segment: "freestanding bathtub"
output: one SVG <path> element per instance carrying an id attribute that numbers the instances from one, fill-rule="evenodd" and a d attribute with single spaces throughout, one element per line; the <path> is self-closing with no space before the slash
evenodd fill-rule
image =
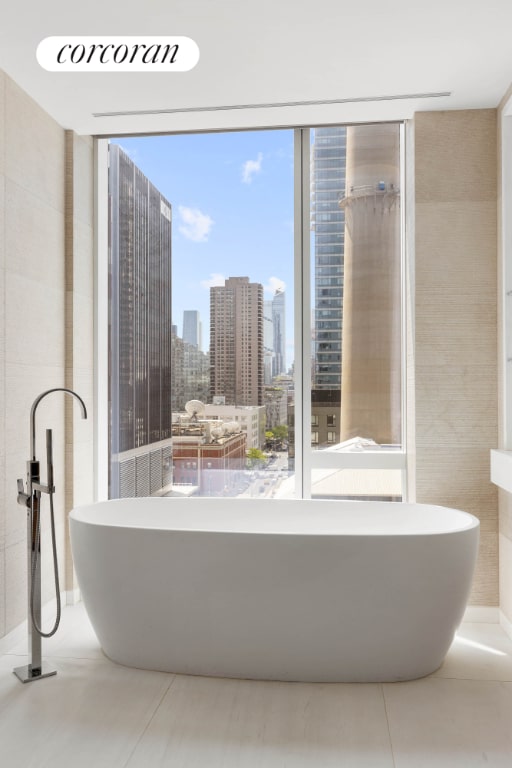
<path id="1" fill-rule="evenodd" d="M 441 665 L 466 608 L 478 549 L 479 521 L 465 512 L 436 506 L 387 502 L 360 502 L 325 500 L 206 498 L 146 498 L 109 501 L 74 509 L 70 516 L 72 552 L 84 603 L 105 654 L 118 663 L 139 668 L 187 674 L 290 681 L 367 682 L 407 680 L 430 674 Z"/>

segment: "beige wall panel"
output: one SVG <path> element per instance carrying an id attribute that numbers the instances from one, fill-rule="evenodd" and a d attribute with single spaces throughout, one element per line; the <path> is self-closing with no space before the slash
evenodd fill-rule
<path id="1" fill-rule="evenodd" d="M 465 204 L 472 201 L 496 200 L 497 190 L 496 137 L 496 109 L 481 110 L 424 112 L 415 114 L 416 169 L 415 190 L 417 203 L 436 201 L 460 201 Z"/>
<path id="2" fill-rule="evenodd" d="M 73 172 L 74 176 L 73 195 L 73 204 L 75 224 L 79 223 L 91 229 L 94 216 L 94 193 L 92 168 L 94 160 L 94 149 L 92 137 L 86 136 L 78 136 L 73 133 Z"/>
<path id="3" fill-rule="evenodd" d="M 500 534 L 508 538 L 512 543 L 512 495 L 499 488 L 500 517 L 499 522 L 499 528 Z M 512 582 L 511 584 L 511 590 L 512 588 Z"/>
<path id="4" fill-rule="evenodd" d="M 496 438 L 496 423 L 489 415 L 489 403 L 495 400 L 496 378 L 493 371 L 481 366 L 439 364 L 433 363 L 430 365 L 417 365 L 417 447 L 451 448 L 456 453 L 458 449 L 473 448 L 481 453 L 476 443 L 473 424 L 477 420 L 479 427 L 479 438 L 485 446 L 491 445 Z M 486 467 L 489 465 L 489 457 L 484 454 Z M 434 401 L 436 405 L 435 410 L 431 407 Z"/>
<path id="5" fill-rule="evenodd" d="M 6 300 L 5 304 L 6 318 L 6 362 L 15 364 L 24 365 L 33 370 L 26 372 L 35 386 L 35 394 L 40 392 L 38 366 L 64 366 L 64 325 L 65 297 L 62 288 L 46 286 L 43 290 L 36 276 L 28 278 L 14 273 L 6 273 Z"/>
<path id="6" fill-rule="evenodd" d="M 2 545 L 0 547 L 0 638 L 6 634 L 5 625 L 6 627 L 5 604 L 6 589 L 5 568 L 5 551 Z"/>
<path id="7" fill-rule="evenodd" d="M 7 507 L 5 483 L 6 469 L 6 461 L 5 448 L 2 441 L 2 451 L 0 454 L 0 553 L 6 545 Z M 0 592 L 2 589 L 2 584 L 1 580 L 2 576 L 2 571 L 0 571 Z M 2 399 L 0 403 L 4 402 Z"/>
<path id="8" fill-rule="evenodd" d="M 5 632 L 9 632 L 27 619 L 27 603 L 28 599 L 27 586 L 27 553 L 26 542 L 24 541 L 6 547 L 5 552 Z"/>
<path id="9" fill-rule="evenodd" d="M 11 79 L 6 78 L 5 107 L 6 112 L 5 129 L 6 152 L 5 159 L 5 175 L 48 204 L 63 213 L 65 201 L 64 190 L 64 130 L 18 87 Z"/>
<path id="10" fill-rule="evenodd" d="M 4 177 L 0 172 L 0 553 L 4 545 L 5 537 L 5 443 L 4 439 L 5 431 L 5 258 L 4 235 L 5 231 L 4 220 Z M 3 102 L 2 95 L 3 79 L 0 71 L 0 154 L 2 150 L 1 142 L 2 136 L 3 114 L 2 110 Z M 3 558 L 2 560 L 2 570 L 0 570 L 0 580 L 3 574 Z M 3 595 L 3 587 L 0 587 L 0 591 Z M 2 621 L 3 612 L 0 617 Z"/>
<path id="11" fill-rule="evenodd" d="M 500 608 L 510 622 L 512 615 L 512 540 L 503 535 L 499 535 L 499 565 L 500 587 Z"/>
<path id="12" fill-rule="evenodd" d="M 417 256 L 428 257 L 428 262 L 421 257 L 416 266 L 416 285 L 419 296 L 423 295 L 426 287 L 421 280 L 422 275 L 428 274 L 429 278 L 428 286 L 436 289 L 440 296 L 452 295 L 454 301 L 460 295 L 474 294 L 477 299 L 480 290 L 486 295 L 496 295 L 496 267 L 490 269 L 494 262 L 497 232 L 496 211 L 496 201 L 432 201 L 428 203 L 416 203 L 416 242 Z M 431 294 L 431 299 L 435 300 L 438 296 Z"/>
<path id="13" fill-rule="evenodd" d="M 65 229 L 66 233 L 66 385 L 79 394 L 85 402 L 89 414 L 85 421 L 74 403 L 67 403 L 66 456 L 66 489 L 65 506 L 68 511 L 76 505 L 91 502 L 94 497 L 93 457 L 94 453 L 93 436 L 94 326 L 93 216 L 94 145 L 91 137 L 79 137 L 68 131 L 66 135 L 66 182 L 67 200 Z M 66 516 L 65 534 L 67 545 L 65 565 L 65 585 L 69 595 L 77 586 L 72 561 L 69 540 L 69 524 Z"/>
<path id="14" fill-rule="evenodd" d="M 2 552 L 6 545 L 7 508 L 5 487 L 6 467 L 6 461 L 5 448 L 2 441 L 2 450 L 0 454 L 0 552 Z M 0 571 L 0 592 L 2 589 L 2 584 L 1 580 L 2 576 L 2 571 Z M 3 399 L 0 403 L 4 403 Z"/>
<path id="15" fill-rule="evenodd" d="M 64 288 L 64 239 L 63 234 L 64 214 L 49 205 L 30 191 L 7 178 L 5 193 L 5 231 L 6 271 L 19 275 L 26 279 L 33 279 L 39 284 L 62 292 Z M 20 306 L 26 313 L 27 307 L 20 301 Z M 38 293 L 45 293 L 40 289 Z"/>
<path id="16" fill-rule="evenodd" d="M 6 79 L 4 74 L 0 69 L 0 176 L 5 173 L 5 79 Z"/>
<path id="17" fill-rule="evenodd" d="M 26 436 L 26 447 L 24 451 L 19 448 L 7 452 L 5 466 L 5 513 L 4 517 L 5 533 L 5 547 L 9 547 L 22 542 L 26 544 L 26 532 L 27 528 L 26 517 L 26 513 L 23 507 L 17 504 L 16 497 L 16 483 L 17 477 L 26 479 L 26 462 L 28 458 L 28 431 Z"/>
<path id="18" fill-rule="evenodd" d="M 512 85 L 502 100 L 498 116 L 498 138 L 499 148 L 498 179 L 498 253 L 499 275 L 498 291 L 499 311 L 499 380 L 499 400 L 501 409 L 499 423 L 500 430 L 498 447 L 503 447 L 508 443 L 504 433 L 505 425 L 504 410 L 506 393 L 504 388 L 506 359 L 502 352 L 505 340 L 503 336 L 504 331 L 503 280 L 504 273 L 509 273 L 509 266 L 505 271 L 503 241 L 502 182 L 502 167 L 510 162 L 508 157 L 503 157 L 501 122 L 502 122 L 502 109 L 506 104 L 512 94 Z M 512 623 L 512 495 L 500 489 L 499 494 L 499 524 L 500 536 L 499 541 L 500 607 L 508 621 Z M 509 259 L 510 255 L 505 256 Z"/>
<path id="19" fill-rule="evenodd" d="M 4 439 L 5 429 L 5 217 L 4 213 L 5 201 L 5 178 L 4 174 L 5 164 L 5 80 L 4 73 L 0 70 L 0 638 L 4 632 L 5 622 L 5 604 L 4 600 L 5 590 L 5 560 L 3 552 L 5 545 L 5 443 Z"/>
<path id="20" fill-rule="evenodd" d="M 87 329 L 93 327 L 94 317 L 94 307 L 92 297 L 85 296 L 78 292 L 73 291 L 73 324 L 75 328 L 75 341 L 73 355 L 73 361 L 75 374 L 80 370 L 86 369 L 89 370 L 94 366 L 94 340 L 92 334 L 80 333 L 80 328 Z"/>
<path id="21" fill-rule="evenodd" d="M 471 604 L 498 605 L 498 540 L 497 489 L 490 482 L 489 450 L 497 445 L 497 263 L 496 112 L 492 110 L 422 113 L 415 116 L 415 187 L 416 191 L 415 248 L 415 381 L 416 475 L 417 500 L 465 509 L 481 520 L 481 542 L 477 570 L 470 599 Z"/>
<path id="22" fill-rule="evenodd" d="M 74 228 L 74 245 L 75 253 L 73 290 L 75 294 L 86 297 L 92 306 L 94 301 L 94 283 L 93 264 L 91 258 L 94 246 L 94 235 L 92 227 L 85 224 L 80 221 L 75 221 Z"/>
<path id="23" fill-rule="evenodd" d="M 498 583 L 499 579 L 498 566 L 498 534 L 480 532 L 480 543 L 478 560 L 468 605 L 495 606 L 499 606 L 499 598 Z"/>
<path id="24" fill-rule="evenodd" d="M 84 442 L 77 441 L 70 450 L 72 459 L 74 463 L 75 477 L 73 506 L 79 506 L 85 504 L 91 503 L 93 492 L 93 459 L 92 446 L 90 441 Z"/>
<path id="25" fill-rule="evenodd" d="M 496 509 L 497 505 L 497 494 L 495 486 L 489 480 L 490 473 L 489 456 L 486 448 L 453 446 L 448 445 L 438 446 L 434 444 L 428 447 L 418 447 L 416 455 L 418 467 L 422 469 L 417 472 L 417 498 L 419 502 L 439 504 L 464 510 L 480 518 L 482 529 L 495 532 L 498 530 Z"/>
<path id="26" fill-rule="evenodd" d="M 64 385 L 65 358 L 64 329 L 65 297 L 64 240 L 64 131 L 4 73 L 0 73 L 0 133 L 2 152 L 0 210 L 2 271 L 0 329 L 3 355 L 0 370 L 4 398 L 1 412 L 0 453 L 5 471 L 1 477 L 0 516 L 0 560 L 5 577 L 2 588 L 3 605 L 0 634 L 8 633 L 27 618 L 26 580 L 27 574 L 26 511 L 16 503 L 16 479 L 26 475 L 26 462 L 29 457 L 29 424 L 30 408 L 36 396 L 46 389 Z M 37 413 L 37 453 L 42 463 L 42 476 L 46 477 L 45 442 L 45 427 L 54 429 L 54 460 L 57 486 L 64 487 L 64 408 L 61 397 L 54 396 L 42 402 Z M 61 557 L 64 543 L 64 494 L 56 494 L 55 507 Z M 52 597 L 52 577 L 49 571 L 44 591 L 45 598 Z M 43 533 L 48 533 L 49 515 L 43 514 Z"/>

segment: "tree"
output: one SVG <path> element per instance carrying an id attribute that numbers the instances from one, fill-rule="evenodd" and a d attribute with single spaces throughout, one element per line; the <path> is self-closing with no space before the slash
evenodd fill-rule
<path id="1" fill-rule="evenodd" d="M 279 440 L 283 440 L 287 439 L 288 435 L 288 426 L 286 425 L 278 425 L 273 428 L 274 437 Z"/>
<path id="2" fill-rule="evenodd" d="M 247 452 L 248 465 L 252 467 L 264 461 L 265 461 L 265 455 L 260 449 L 254 448 L 250 448 Z"/>

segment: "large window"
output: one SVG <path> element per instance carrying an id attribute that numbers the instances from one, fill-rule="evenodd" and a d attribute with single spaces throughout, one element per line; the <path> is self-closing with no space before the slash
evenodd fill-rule
<path id="1" fill-rule="evenodd" d="M 112 139 L 109 143 L 109 490 L 110 496 L 179 495 L 293 496 L 399 498 L 403 496 L 402 342 L 401 127 L 395 124 Z"/>
<path id="2" fill-rule="evenodd" d="M 403 449 L 402 300 L 401 129 L 397 124 L 323 127 L 301 133 L 301 152 L 310 170 L 310 201 L 311 235 L 309 245 L 311 311 L 312 315 L 311 346 L 312 372 L 305 371 L 303 385 L 306 399 L 311 398 L 311 422 L 319 425 L 314 456 L 307 449 L 307 431 L 303 439 L 303 491 L 305 495 L 365 498 L 399 498 L 403 497 L 404 453 Z"/>

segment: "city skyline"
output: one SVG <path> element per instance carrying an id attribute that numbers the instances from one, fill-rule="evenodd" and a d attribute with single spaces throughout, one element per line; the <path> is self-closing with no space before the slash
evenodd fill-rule
<path id="1" fill-rule="evenodd" d="M 185 310 L 198 310 L 203 322 L 203 347 L 206 352 L 209 339 L 209 295 L 211 287 L 221 285 L 231 276 L 248 275 L 251 281 L 263 284 L 265 299 L 273 299 L 276 290 L 283 289 L 293 296 L 294 243 L 293 238 L 293 130 L 275 130 L 234 132 L 230 133 L 118 138 L 113 139 L 172 204 L 173 214 L 173 272 L 172 321 L 177 327 L 179 336 L 183 335 L 182 317 Z M 293 364 L 293 334 L 288 332 L 286 355 L 286 370 Z M 293 330 L 293 302 L 287 301 L 286 326 Z"/>

